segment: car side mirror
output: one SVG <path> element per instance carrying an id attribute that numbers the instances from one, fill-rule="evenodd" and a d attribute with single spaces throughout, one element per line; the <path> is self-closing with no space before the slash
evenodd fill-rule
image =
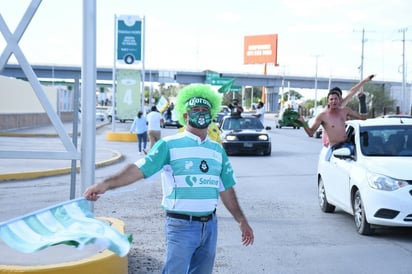
<path id="1" fill-rule="evenodd" d="M 271 130 L 271 127 L 270 126 L 266 126 L 265 129 L 267 130 Z"/>
<path id="2" fill-rule="evenodd" d="M 337 157 L 338 158 L 352 158 L 351 150 L 349 148 L 345 147 L 344 148 L 340 148 L 335 150 L 332 152 L 333 156 Z"/>

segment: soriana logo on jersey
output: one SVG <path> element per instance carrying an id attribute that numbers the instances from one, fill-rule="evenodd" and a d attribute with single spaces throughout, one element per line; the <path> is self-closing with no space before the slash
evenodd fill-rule
<path id="1" fill-rule="evenodd" d="M 277 67 L 277 50 L 278 34 L 269 34 L 271 35 L 266 35 L 244 36 L 244 64 L 259 64 L 272 63 Z"/>

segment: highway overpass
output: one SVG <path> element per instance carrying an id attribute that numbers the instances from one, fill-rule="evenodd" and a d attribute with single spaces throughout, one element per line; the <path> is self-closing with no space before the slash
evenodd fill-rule
<path id="1" fill-rule="evenodd" d="M 234 78 L 236 79 L 233 85 L 245 87 L 246 86 L 266 87 L 267 97 L 266 107 L 268 111 L 277 111 L 277 105 L 280 88 L 284 86 L 296 89 L 299 88 L 310 89 L 314 89 L 315 85 L 315 77 L 284 75 L 269 75 L 251 74 L 229 73 L 221 73 L 219 77 L 226 78 Z M 144 82 L 177 83 L 182 84 L 201 83 L 205 83 L 207 71 L 178 71 L 156 70 L 145 70 Z M 31 67 L 39 79 L 52 79 L 61 80 L 65 79 L 78 84 L 81 80 L 81 67 L 71 66 L 31 65 Z M 322 77 L 317 77 L 317 89 L 327 89 L 330 87 L 338 86 L 343 90 L 348 90 L 357 83 L 360 79 L 333 79 Z M 6 76 L 24 79 L 27 77 L 19 65 L 6 65 L 0 74 Z M 113 68 L 100 68 L 97 68 L 96 77 L 97 81 L 113 81 Z M 400 82 L 385 81 L 373 80 L 374 85 L 382 85 L 384 89 L 389 91 L 392 86 L 401 86 Z"/>

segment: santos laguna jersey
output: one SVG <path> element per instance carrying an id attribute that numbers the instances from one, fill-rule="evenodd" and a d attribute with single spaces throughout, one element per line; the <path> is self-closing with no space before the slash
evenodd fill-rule
<path id="1" fill-rule="evenodd" d="M 226 153 L 220 144 L 207 138 L 202 142 L 198 136 L 197 136 L 186 131 L 172 136 L 168 136 L 158 141 L 145 158 L 139 160 L 135 163 L 140 169 L 146 178 L 151 176 L 161 170 L 162 172 L 162 182 L 163 194 L 162 207 L 168 212 L 172 212 L 197 216 L 202 216 L 207 215 L 213 212 L 217 205 L 219 197 L 219 192 L 232 187 L 236 182 L 233 170 Z"/>

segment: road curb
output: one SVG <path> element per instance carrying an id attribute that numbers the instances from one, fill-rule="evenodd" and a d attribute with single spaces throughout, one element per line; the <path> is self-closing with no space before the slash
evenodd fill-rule
<path id="1" fill-rule="evenodd" d="M 46 133 L 32 132 L 34 133 L 26 132 L 16 132 L 0 131 L 0 136 L 5 137 L 57 137 L 59 136 L 56 131 L 56 133 Z M 107 121 L 106 123 L 102 123 L 98 125 L 96 125 L 96 130 L 101 128 L 109 124 Z M 77 134 L 79 137 L 81 134 L 80 130 Z M 73 136 L 73 134 L 72 133 L 68 133 L 69 136 Z"/>
<path id="2" fill-rule="evenodd" d="M 106 135 L 106 140 L 109 141 L 118 141 L 133 142 L 137 142 L 137 135 L 129 132 L 107 132 Z"/>
<path id="3" fill-rule="evenodd" d="M 11 173 L 6 173 L 0 174 L 0 182 L 6 181 L 17 180 L 22 180 L 33 179 L 43 177 L 55 176 L 58 175 L 67 174 L 71 172 L 71 167 L 67 167 L 65 168 L 61 168 L 49 169 L 33 171 L 27 171 Z M 109 165 L 117 162 L 123 159 L 123 155 L 119 152 L 114 150 L 110 150 L 115 156 L 107 160 L 96 162 L 95 167 L 97 168 Z M 79 165 L 76 169 L 78 173 L 80 170 L 80 166 Z"/>

